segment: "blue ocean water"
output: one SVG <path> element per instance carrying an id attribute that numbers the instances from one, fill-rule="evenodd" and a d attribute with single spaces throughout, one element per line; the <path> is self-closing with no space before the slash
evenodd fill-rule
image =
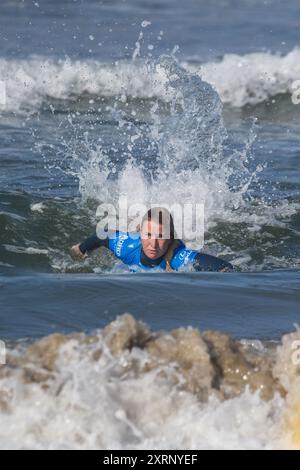
<path id="1" fill-rule="evenodd" d="M 54 331 L 90 330 L 103 325 L 125 311 L 130 311 L 156 328 L 168 329 L 189 324 L 202 329 L 218 329 L 239 337 L 277 339 L 299 322 L 300 214 L 300 106 L 292 103 L 293 85 L 300 77 L 299 3 L 295 0 L 285 1 L 276 0 L 146 1 L 97 1 L 81 0 L 5 1 L 0 6 L 0 221 L 0 338 L 16 339 L 41 336 Z M 94 230 L 96 209 L 99 202 L 114 202 L 124 193 L 131 202 L 190 202 L 201 199 L 205 201 L 205 249 L 231 261 L 238 271 L 233 274 L 166 274 L 138 276 L 115 272 L 114 260 L 103 251 L 83 263 L 75 263 L 68 254 L 68 247 L 86 237 Z"/>

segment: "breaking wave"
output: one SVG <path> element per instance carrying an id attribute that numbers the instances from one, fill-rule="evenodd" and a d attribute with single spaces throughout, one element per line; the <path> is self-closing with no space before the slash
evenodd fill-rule
<path id="1" fill-rule="evenodd" d="M 1 110 L 11 112 L 36 111 L 46 103 L 52 110 L 56 106 L 50 100 L 75 100 L 86 95 L 91 97 L 95 96 L 100 97 L 120 96 L 124 99 L 129 97 L 136 98 L 159 98 L 168 101 L 170 97 L 165 90 L 165 76 L 161 70 L 156 70 L 154 79 L 149 74 L 149 65 L 140 61 L 120 61 L 113 64 L 107 64 L 94 60 L 78 60 L 64 59 L 56 60 L 37 56 L 18 60 L 0 59 L 0 76 L 6 90 L 6 98 L 5 103 L 1 102 Z M 277 95 L 294 93 L 293 83 L 300 79 L 300 50 L 296 48 L 285 56 L 262 52 L 253 53 L 242 56 L 234 54 L 226 54 L 220 62 L 198 63 L 194 60 L 189 62 L 185 61 L 181 65 L 188 70 L 200 75 L 202 79 L 214 86 L 224 103 L 237 107 L 242 107 L 248 104 L 252 105 L 269 100 Z"/>
<path id="2" fill-rule="evenodd" d="M 224 448 L 249 449 L 300 448 L 300 404 L 299 399 L 300 371 L 294 345 L 300 338 L 299 331 L 283 337 L 281 344 L 263 344 L 258 341 L 237 341 L 221 333 L 210 331 L 202 333 L 190 327 L 166 332 L 155 332 L 129 314 L 125 314 L 102 329 L 91 334 L 53 335 L 32 344 L 20 343 L 10 346 L 7 353 L 7 365 L 0 368 L 0 413 L 1 417 L 0 434 L 1 448 L 68 449 L 82 448 L 97 449 L 217 449 Z"/>

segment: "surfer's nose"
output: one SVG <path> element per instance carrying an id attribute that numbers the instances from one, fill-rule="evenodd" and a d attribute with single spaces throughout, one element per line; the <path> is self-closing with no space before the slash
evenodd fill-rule
<path id="1" fill-rule="evenodd" d="M 157 238 L 151 238 L 150 241 L 150 245 L 152 248 L 156 248 L 158 243 L 158 242 Z"/>

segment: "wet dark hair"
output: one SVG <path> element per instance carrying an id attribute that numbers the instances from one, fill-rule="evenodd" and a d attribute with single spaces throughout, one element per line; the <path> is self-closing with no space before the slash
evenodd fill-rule
<path id="1" fill-rule="evenodd" d="M 176 238 L 174 223 L 173 217 L 172 215 L 166 208 L 162 207 L 156 207 L 149 209 L 143 217 L 140 226 L 141 230 L 145 222 L 153 221 L 163 226 L 163 227 L 168 229 L 168 235 L 169 233 L 168 239 L 173 240 Z"/>

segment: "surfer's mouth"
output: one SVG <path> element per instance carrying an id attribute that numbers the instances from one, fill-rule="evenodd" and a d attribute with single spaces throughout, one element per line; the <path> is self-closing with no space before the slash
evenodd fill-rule
<path id="1" fill-rule="evenodd" d="M 149 255 L 154 256 L 158 256 L 159 253 L 155 250 L 150 250 L 148 251 Z"/>

